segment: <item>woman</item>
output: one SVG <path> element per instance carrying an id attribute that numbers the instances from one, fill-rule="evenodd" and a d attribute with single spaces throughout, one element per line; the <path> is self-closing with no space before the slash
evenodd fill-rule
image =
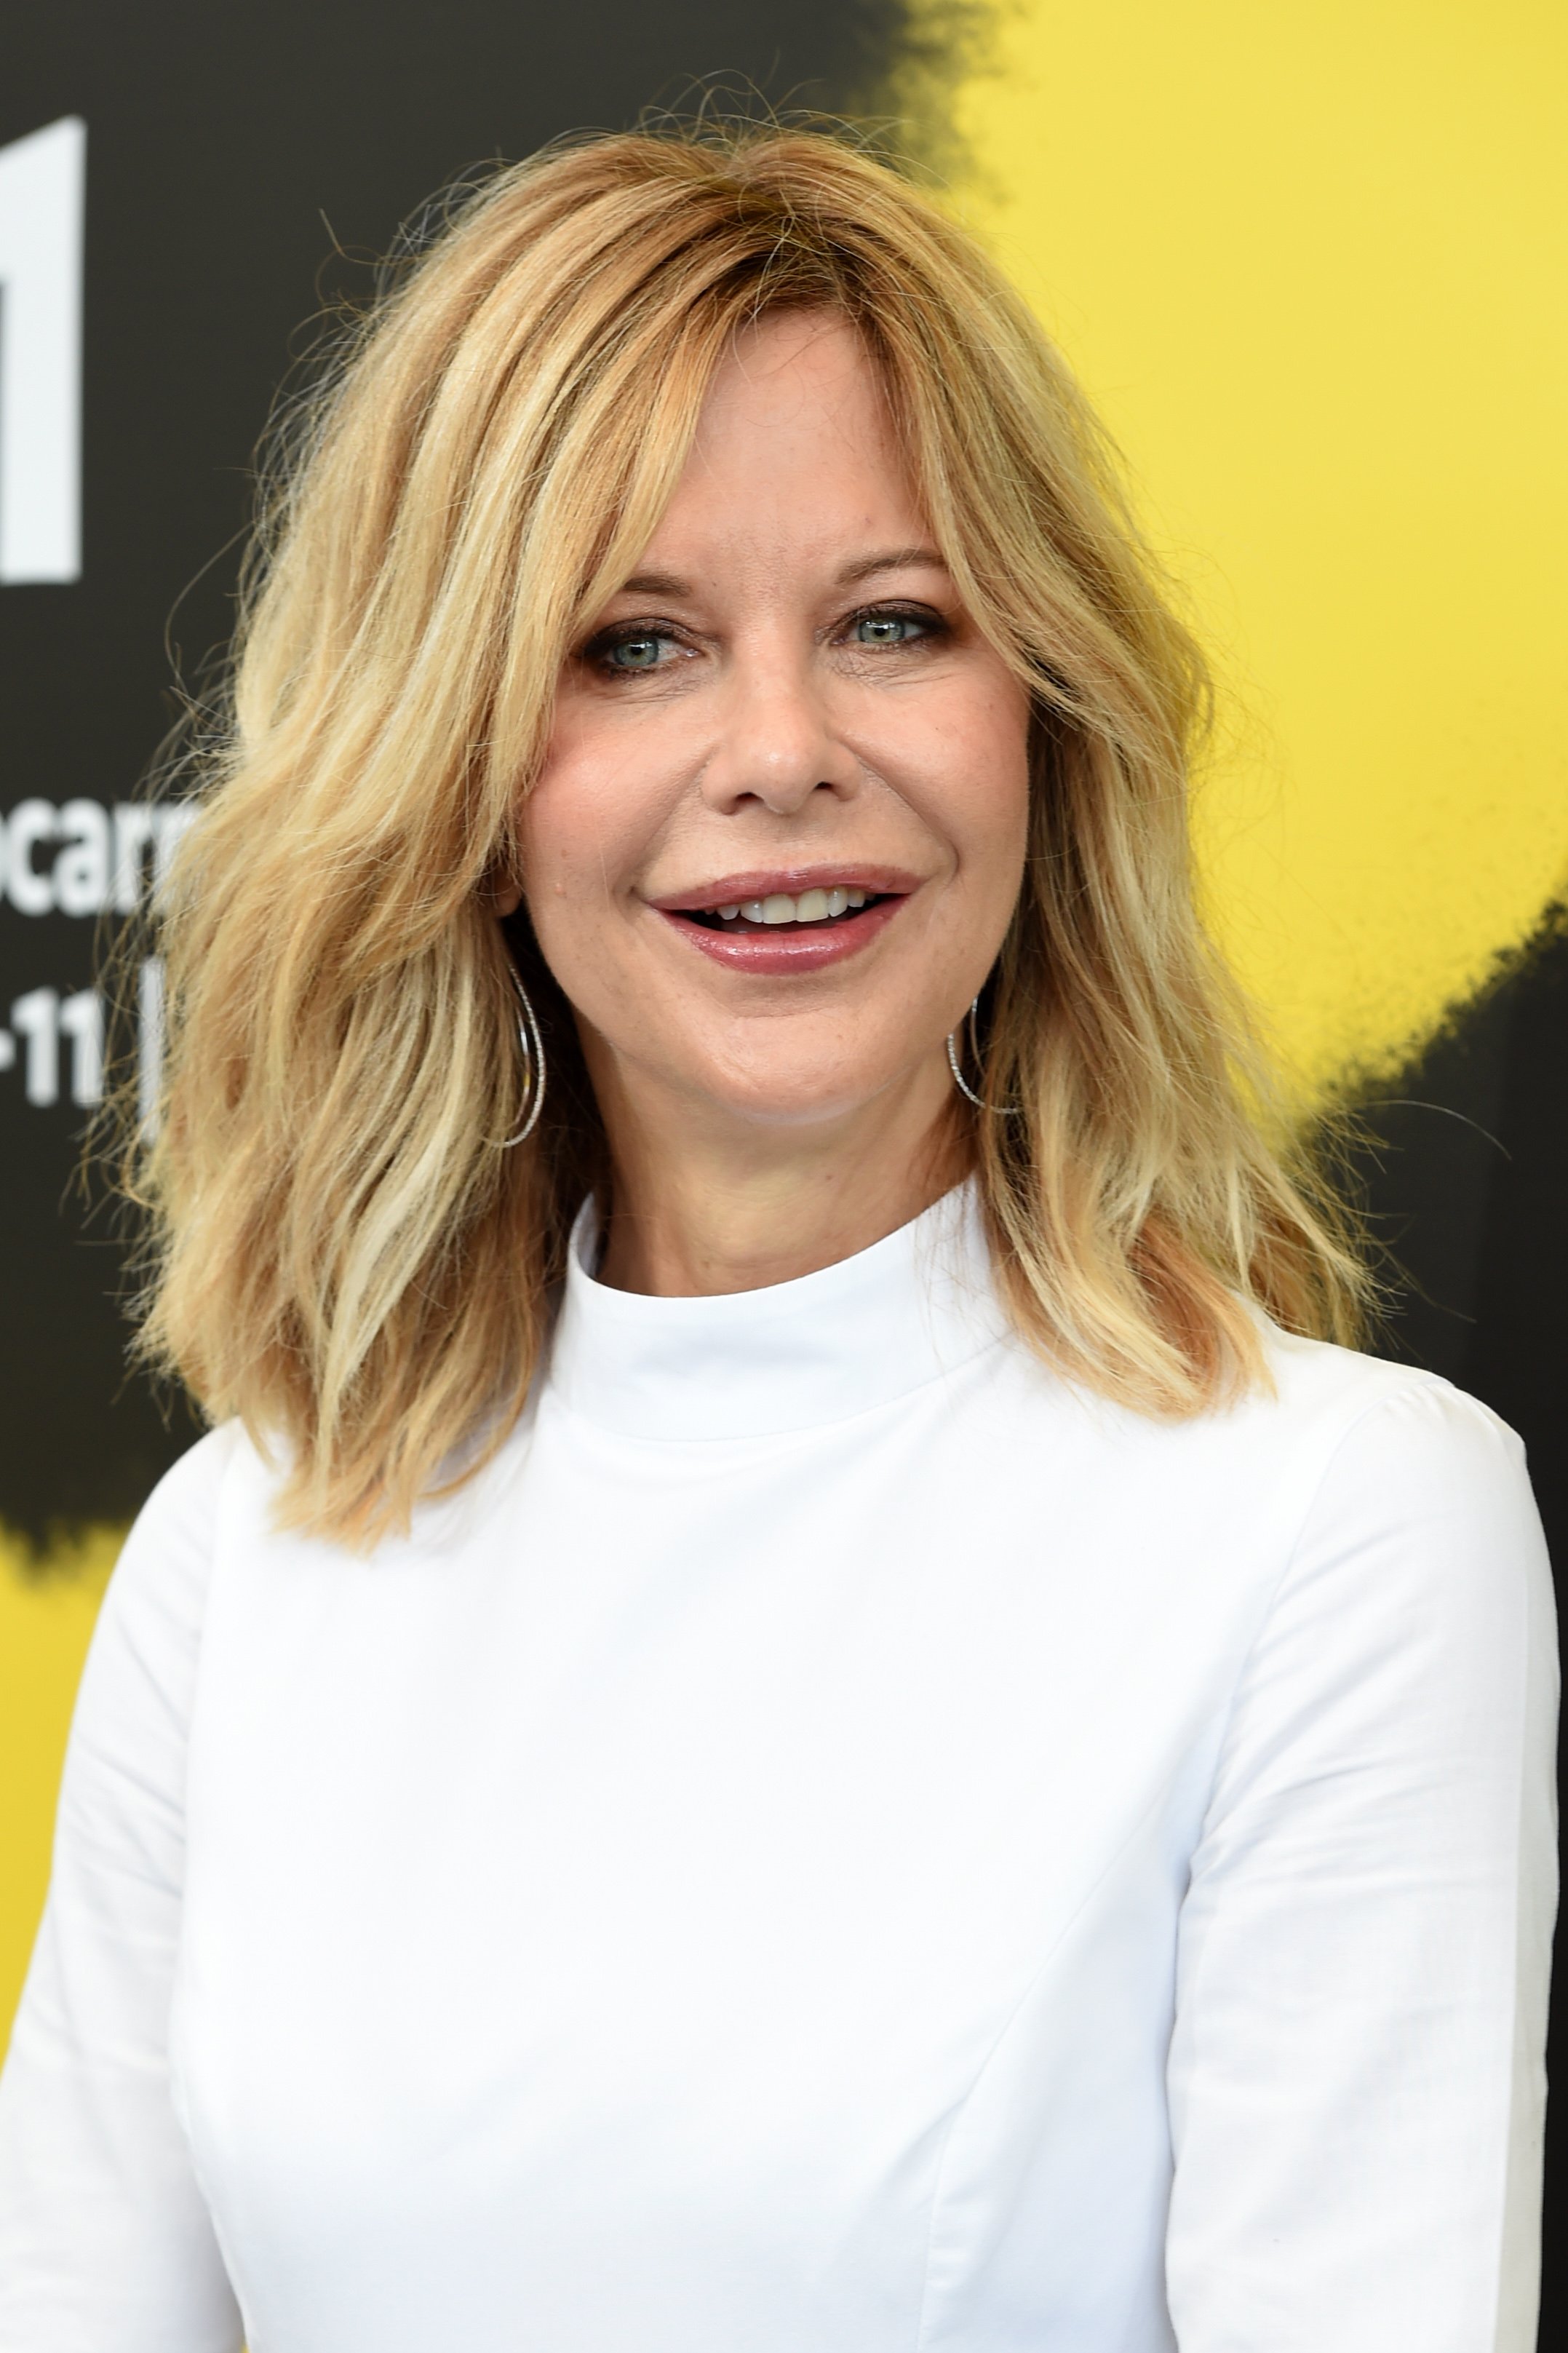
<path id="1" fill-rule="evenodd" d="M 217 1420 L 144 1510 L 107 1599 L 71 1740 L 53 1889 L 4 2088 L 0 2345 L 17 2353 L 1023 2353 L 1521 2351 L 1531 2339 L 1549 1881 L 1549 1588 L 1517 1441 L 1447 1384 L 1349 1352 L 1354 1262 L 1282 1165 L 1189 892 L 1183 775 L 1203 680 L 1124 518 L 1078 396 L 1018 304 L 965 239 L 889 172 L 826 138 L 763 135 L 732 145 L 611 137 L 503 174 L 393 290 L 301 441 L 242 639 L 232 733 L 169 908 L 172 1076 L 150 1180 L 165 1244 L 149 1334 Z"/>

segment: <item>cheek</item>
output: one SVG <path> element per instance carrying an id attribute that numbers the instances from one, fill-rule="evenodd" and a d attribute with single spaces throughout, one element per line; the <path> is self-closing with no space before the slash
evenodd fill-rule
<path id="1" fill-rule="evenodd" d="M 540 934 L 554 915 L 569 912 L 574 919 L 590 921 L 607 913 L 635 869 L 658 823 L 658 812 L 642 773 L 643 764 L 628 756 L 629 745 L 603 741 L 604 731 L 574 717 L 558 723 L 537 780 L 520 811 L 518 832 L 530 908 Z"/>
<path id="2" fill-rule="evenodd" d="M 610 934 L 616 915 L 616 886 L 633 848 L 626 836 L 626 811 L 605 787 L 600 765 L 552 755 L 521 810 L 518 826 L 526 905 L 539 949 L 548 968 L 570 1001 L 580 1008 L 612 961 Z"/>
<path id="3" fill-rule="evenodd" d="M 527 911 L 541 955 L 555 983 L 576 1013 L 604 1036 L 621 1037 L 647 1021 L 647 999 L 637 942 L 636 885 L 661 840 L 681 797 L 677 764 L 660 760 L 644 728 L 634 744 L 626 726 L 596 724 L 591 712 L 557 725 L 535 785 L 520 809 L 518 829 Z"/>
<path id="4" fill-rule="evenodd" d="M 689 724 L 679 712 L 628 711 L 567 687 L 558 702 L 557 715 L 538 779 L 520 812 L 519 837 L 531 904 L 537 894 L 542 902 L 536 921 L 548 921 L 549 902 L 563 902 L 587 920 L 622 904 L 679 809 L 692 766 Z"/>
<path id="5" fill-rule="evenodd" d="M 990 905 L 1000 898 L 1009 910 L 1020 883 L 1027 845 L 1030 805 L 1029 703 L 1026 691 L 1004 671 L 999 677 L 948 698 L 942 710 L 927 714 L 920 766 L 928 782 L 926 803 L 927 822 L 948 838 L 967 896 Z"/>
<path id="6" fill-rule="evenodd" d="M 574 790 L 571 776 L 557 769 L 542 775 L 521 809 L 518 830 L 528 899 L 537 923 L 547 918 L 551 900 L 563 896 L 577 896 L 584 830 L 584 795 Z"/>

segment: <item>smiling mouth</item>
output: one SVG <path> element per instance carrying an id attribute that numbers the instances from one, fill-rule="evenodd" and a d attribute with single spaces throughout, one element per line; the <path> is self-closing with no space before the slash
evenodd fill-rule
<path id="1" fill-rule="evenodd" d="M 651 910 L 698 952 L 731 973 L 774 979 L 799 977 L 841 964 L 873 945 L 919 891 L 922 878 L 895 867 L 849 864 L 837 870 L 825 860 L 814 867 L 760 869 L 714 878 L 710 884 L 649 902 Z"/>
<path id="2" fill-rule="evenodd" d="M 796 895 L 775 892 L 709 909 L 686 911 L 687 919 L 710 931 L 735 934 L 835 925 L 894 894 L 846 886 L 828 888 L 813 887 Z"/>

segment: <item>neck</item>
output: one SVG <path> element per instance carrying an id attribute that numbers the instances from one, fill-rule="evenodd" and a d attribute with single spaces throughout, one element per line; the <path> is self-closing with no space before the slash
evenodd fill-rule
<path id="1" fill-rule="evenodd" d="M 600 1280 L 614 1288 L 659 1296 L 714 1295 L 763 1288 L 799 1278 L 852 1256 L 918 1216 L 963 1176 L 969 1165 L 968 1135 L 955 1112 L 948 1072 L 932 1065 L 866 1106 L 825 1121 L 783 1125 L 728 1117 L 713 1119 L 695 1105 L 647 1098 L 616 1071 L 595 1070 L 594 1079 L 609 1145 L 613 1176 Z"/>

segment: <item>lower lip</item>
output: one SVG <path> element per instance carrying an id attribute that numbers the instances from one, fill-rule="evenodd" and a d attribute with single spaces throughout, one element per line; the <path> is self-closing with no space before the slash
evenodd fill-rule
<path id="1" fill-rule="evenodd" d="M 732 932 L 715 930 L 682 913 L 660 910 L 663 919 L 684 938 L 715 962 L 736 970 L 768 976 L 793 976 L 814 972 L 848 958 L 873 942 L 905 904 L 903 896 L 888 896 L 858 913 L 816 925 L 780 927 L 771 931 Z"/>

